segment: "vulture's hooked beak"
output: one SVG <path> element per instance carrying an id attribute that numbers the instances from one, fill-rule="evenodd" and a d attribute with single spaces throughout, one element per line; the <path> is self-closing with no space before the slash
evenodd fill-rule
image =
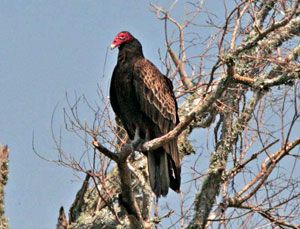
<path id="1" fill-rule="evenodd" d="M 110 46 L 111 50 L 112 50 L 116 47 L 118 46 L 112 43 Z"/>

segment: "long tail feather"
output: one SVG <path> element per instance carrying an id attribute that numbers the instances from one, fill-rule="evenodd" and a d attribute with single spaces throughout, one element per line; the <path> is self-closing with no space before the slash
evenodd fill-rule
<path id="1" fill-rule="evenodd" d="M 150 183 L 151 187 L 153 191 L 158 197 L 162 195 L 165 196 L 167 195 L 170 185 L 169 173 L 168 164 L 168 159 L 166 154 L 162 148 L 161 148 L 154 151 L 152 151 L 148 152 L 148 167 Z"/>

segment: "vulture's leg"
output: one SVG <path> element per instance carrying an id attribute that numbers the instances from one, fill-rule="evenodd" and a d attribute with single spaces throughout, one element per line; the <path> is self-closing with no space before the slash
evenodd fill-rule
<path id="1" fill-rule="evenodd" d="M 133 138 L 132 144 L 133 148 L 138 151 L 139 146 L 144 143 L 144 140 L 140 138 L 140 128 L 137 126 L 136 125 L 134 140 Z"/>
<path id="2" fill-rule="evenodd" d="M 150 141 L 150 130 L 148 129 L 146 130 L 145 141 Z"/>

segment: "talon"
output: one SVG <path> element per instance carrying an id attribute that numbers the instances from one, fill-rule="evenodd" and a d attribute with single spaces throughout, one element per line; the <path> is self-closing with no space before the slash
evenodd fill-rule
<path id="1" fill-rule="evenodd" d="M 132 142 L 132 145 L 135 151 L 141 151 L 139 150 L 141 146 L 144 142 L 144 140 L 140 139 L 137 141 Z"/>

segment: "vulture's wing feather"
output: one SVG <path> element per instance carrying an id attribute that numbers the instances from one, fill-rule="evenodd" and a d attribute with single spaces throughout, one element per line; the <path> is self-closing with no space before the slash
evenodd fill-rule
<path id="1" fill-rule="evenodd" d="M 160 72 L 149 60 L 145 59 L 139 59 L 134 65 L 134 73 L 133 82 L 137 97 L 139 103 L 143 112 L 149 117 L 150 117 L 153 122 L 159 126 L 160 131 L 164 134 L 168 132 L 174 128 L 178 122 L 177 107 L 176 101 L 172 89 L 172 85 L 171 81 Z"/>
<path id="2" fill-rule="evenodd" d="M 113 109 L 117 117 L 120 117 L 121 116 L 121 112 L 119 106 L 117 98 L 116 89 L 116 68 L 115 68 L 112 75 L 110 87 L 110 102 Z"/>
<path id="3" fill-rule="evenodd" d="M 179 122 L 177 111 L 177 105 L 173 90 L 172 82 L 159 71 L 149 60 L 145 59 L 141 59 L 135 62 L 134 66 L 133 75 L 134 73 L 133 82 L 137 98 L 137 99 L 143 112 L 159 127 L 160 133 L 165 134 L 172 130 Z M 174 140 L 165 145 L 164 147 L 167 153 L 169 153 L 178 168 L 179 164 L 180 165 L 178 152 L 176 142 L 178 141 Z"/>
<path id="4" fill-rule="evenodd" d="M 126 118 L 122 112 L 121 108 L 120 110 L 120 105 L 118 99 L 117 93 L 116 93 L 118 81 L 117 82 L 116 68 L 115 68 L 111 79 L 110 92 L 110 102 L 114 112 L 115 112 L 117 118 L 121 119 L 122 124 L 124 128 L 129 136 L 129 138 L 133 139 L 134 135 L 134 129 L 130 127 Z"/>

